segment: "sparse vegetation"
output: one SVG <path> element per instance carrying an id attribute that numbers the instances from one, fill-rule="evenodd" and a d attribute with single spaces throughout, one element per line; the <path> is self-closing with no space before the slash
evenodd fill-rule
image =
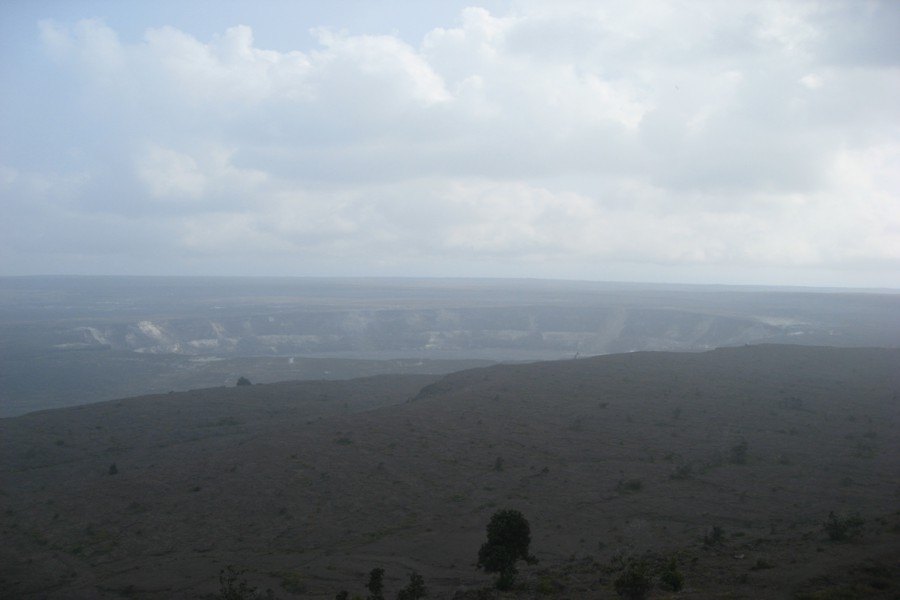
<path id="1" fill-rule="evenodd" d="M 428 591 L 423 577 L 415 571 L 414 571 L 409 574 L 409 581 L 406 587 L 400 590 L 397 596 L 397 600 L 418 600 L 427 597 Z"/>
<path id="2" fill-rule="evenodd" d="M 220 591 L 217 600 L 275 600 L 275 596 L 273 591 L 268 588 L 264 594 L 258 592 L 256 587 L 249 585 L 247 581 L 242 577 L 245 571 L 236 569 L 233 565 L 228 565 L 220 571 L 219 575 Z"/>
<path id="3" fill-rule="evenodd" d="M 746 440 L 742 440 L 730 448 L 730 462 L 737 465 L 743 465 L 747 463 L 747 458 L 748 444 Z"/>
<path id="4" fill-rule="evenodd" d="M 630 494 L 640 492 L 643 488 L 643 482 L 639 479 L 629 479 L 625 480 L 620 480 L 617 484 L 616 491 L 621 494 Z"/>
<path id="5" fill-rule="evenodd" d="M 617 594 L 627 600 L 642 600 L 646 598 L 654 586 L 653 578 L 650 567 L 646 561 L 638 559 L 633 559 L 627 563 L 624 570 L 614 581 L 614 588 Z"/>
<path id="6" fill-rule="evenodd" d="M 830 541 L 849 541 L 859 536 L 862 532 L 862 528 L 864 524 L 864 520 L 857 514 L 841 516 L 836 515 L 834 512 L 830 512 L 827 519 L 824 524 L 824 528 Z"/>
<path id="7" fill-rule="evenodd" d="M 676 559 L 673 556 L 663 567 L 659 575 L 660 581 L 660 586 L 664 589 L 670 591 L 677 592 L 683 589 L 684 585 L 684 576 L 678 568 Z"/>
<path id="8" fill-rule="evenodd" d="M 721 545 L 724 540 L 724 532 L 722 528 L 718 526 L 714 526 L 703 536 L 703 542 L 705 546 L 709 547 Z"/>
<path id="9" fill-rule="evenodd" d="M 799 411 L 803 410 L 804 408 L 803 400 L 801 398 L 794 396 L 783 398 L 778 401 L 778 406 L 783 409 Z"/>
<path id="10" fill-rule="evenodd" d="M 0 492 L 0 530 L 9 542 L 0 564 L 11 565 L 19 548 L 27 558 L 58 554 L 70 565 L 53 583 L 69 598 L 88 580 L 109 595 L 156 598 L 147 583 L 155 571 L 134 567 L 151 552 L 166 557 L 152 564 L 184 561 L 205 566 L 207 576 L 180 583 L 185 597 L 265 599 L 250 583 L 284 596 L 366 600 L 369 568 L 384 566 L 383 586 L 369 597 L 389 600 L 503 598 L 585 599 L 641 596 L 646 578 L 655 586 L 645 598 L 789 597 L 798 591 L 818 599 L 852 593 L 857 597 L 887 597 L 900 587 L 900 571 L 882 555 L 900 532 L 900 513 L 892 513 L 895 432 L 879 402 L 891 396 L 875 384 L 846 377 L 850 384 L 809 394 L 807 411 L 781 411 L 771 403 L 772 384 L 731 393 L 726 375 L 672 425 L 668 411 L 691 395 L 696 379 L 686 369 L 669 399 L 653 393 L 658 381 L 634 377 L 635 396 L 604 390 L 617 400 L 604 412 L 596 406 L 595 390 L 612 380 L 598 359 L 597 366 L 562 385 L 546 385 L 530 374 L 520 385 L 485 368 L 487 394 L 466 373 L 449 378 L 459 391 L 405 403 L 416 391 L 401 387 L 396 411 L 387 399 L 374 411 L 381 381 L 258 387 L 252 403 L 228 389 L 153 399 L 178 410 L 159 414 L 140 400 L 3 421 L 0 438 L 9 446 L 7 481 Z M 542 568 L 524 568 L 522 561 L 485 575 L 485 565 L 498 557 L 479 551 L 487 522 L 498 508 L 521 508 L 531 519 L 534 550 L 548 549 Z M 730 450 L 746 436 L 750 467 L 732 466 Z M 871 462 L 850 458 L 857 441 L 876 445 L 880 451 Z M 31 597 L 42 583 L 24 567 L 19 569 L 34 581 L 14 588 L 10 597 Z M 220 566 L 233 562 L 248 573 L 224 574 L 220 595 L 215 576 Z M 502 383 L 510 388 L 499 407 L 483 402 Z M 113 560 L 129 573 L 114 580 L 101 571 Z M 827 574 L 832 580 L 809 588 L 798 577 Z M 871 572 L 855 567 L 881 559 L 888 571 Z M 802 375 L 806 382 L 837 368 L 830 364 Z M 64 494 L 67 487 L 85 494 L 85 509 Z M 118 476 L 106 476 L 113 458 L 124 461 Z M 511 401 L 517 413 L 511 427 L 502 422 Z M 846 400 L 859 415 L 856 424 L 846 422 Z M 586 428 L 573 434 L 567 426 L 580 418 Z M 607 359 L 621 373 L 628 358 Z M 625 428 L 622 419 L 631 410 L 635 423 Z M 791 426 L 799 427 L 802 438 L 786 436 Z M 608 559 L 617 551 L 625 558 L 613 566 Z M 807 392 L 797 382 L 786 393 Z M 774 348 L 756 352 L 756 364 Z M 665 365 L 685 359 L 666 354 Z M 866 374 L 861 355 L 853 367 Z M 482 571 L 471 568 L 478 552 Z M 177 581 L 177 573 L 165 572 L 166 581 Z M 569 404 L 551 403 L 562 393 Z M 0 588 L 18 585 L 6 578 Z M 328 389 L 333 401 L 320 402 Z M 779 377 L 792 381 L 788 368 Z"/>
<path id="11" fill-rule="evenodd" d="M 854 457 L 869 459 L 874 457 L 876 453 L 876 446 L 868 441 L 858 440 L 854 446 Z"/>
<path id="12" fill-rule="evenodd" d="M 398 591 L 396 598 L 399 600 L 419 600 L 428 596 L 428 589 L 422 576 L 416 570 L 409 573 L 409 580 L 406 586 Z M 369 592 L 365 600 L 384 600 L 384 582 L 385 570 L 382 568 L 375 568 L 370 571 L 366 587 Z M 350 600 L 351 596 L 347 590 L 342 590 L 336 594 L 335 600 Z M 355 594 L 351 600 L 363 600 L 361 596 Z"/>
<path id="13" fill-rule="evenodd" d="M 684 463 L 676 467 L 671 475 L 671 479 L 680 480 L 686 480 L 691 478 L 693 474 L 693 466 L 689 463 Z"/>
<path id="14" fill-rule="evenodd" d="M 542 595 L 555 595 L 560 593 L 565 588 L 558 578 L 550 576 L 549 574 L 544 574 L 539 577 L 534 587 L 535 591 Z"/>
<path id="15" fill-rule="evenodd" d="M 281 587 L 287 592 L 295 594 L 301 594 L 306 592 L 306 583 L 301 573 L 292 571 L 283 571 L 273 573 L 271 574 L 281 579 Z"/>

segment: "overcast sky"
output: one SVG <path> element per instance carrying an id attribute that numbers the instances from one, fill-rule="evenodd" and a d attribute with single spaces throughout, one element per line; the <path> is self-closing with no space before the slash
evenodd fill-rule
<path id="1" fill-rule="evenodd" d="M 501 0 L 285 1 L 172 0 L 152 1 L 8 0 L 0 4 L 0 274 L 157 274 L 542 277 L 597 280 L 900 287 L 900 1 L 699 1 Z"/>

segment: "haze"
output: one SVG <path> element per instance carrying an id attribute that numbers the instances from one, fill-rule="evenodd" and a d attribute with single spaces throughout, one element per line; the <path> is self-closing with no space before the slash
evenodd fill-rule
<path id="1" fill-rule="evenodd" d="M 0 0 L 0 597 L 21 600 L 396 598 L 462 600 L 493 598 L 708 598 L 897 600 L 900 587 L 900 433 L 900 0 L 337 0 L 131 0 Z"/>
<path id="2" fill-rule="evenodd" d="M 520 277 L 598 280 L 897 288 L 900 269 L 900 4 L 893 2 L 518 2 L 397 2 L 5 2 L 0 8 L 0 203 L 0 274 L 202 275 Z"/>

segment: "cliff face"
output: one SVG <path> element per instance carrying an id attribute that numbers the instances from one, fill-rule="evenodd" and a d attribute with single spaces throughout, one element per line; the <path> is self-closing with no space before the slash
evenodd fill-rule
<path id="1" fill-rule="evenodd" d="M 128 396 L 232 384 L 242 375 L 259 382 L 320 378 L 334 379 L 386 373 L 445 373 L 480 362 L 553 360 L 640 351 L 696 351 L 758 343 L 843 346 L 900 347 L 900 294 L 535 281 L 409 280 L 306 280 L 135 278 L 0 278 L 0 383 L 0 416 Z M 376 361 L 382 364 L 351 364 L 347 359 Z"/>
<path id="2" fill-rule="evenodd" d="M 61 349 L 109 348 L 143 353 L 229 356 L 343 353 L 373 356 L 380 353 L 410 355 L 479 353 L 499 360 L 523 357 L 545 358 L 644 350 L 669 350 L 698 351 L 716 347 L 766 341 L 796 341 L 798 335 L 816 334 L 816 325 L 791 322 L 775 324 L 762 318 L 714 314 L 674 309 L 615 307 L 542 307 L 302 311 L 212 319 L 200 318 L 148 319 L 130 322 L 81 324 L 53 332 L 52 348 Z"/>

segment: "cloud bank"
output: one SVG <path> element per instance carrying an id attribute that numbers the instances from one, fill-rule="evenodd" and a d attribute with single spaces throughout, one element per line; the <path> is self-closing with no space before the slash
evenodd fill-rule
<path id="1" fill-rule="evenodd" d="M 457 20 L 412 41 L 393 35 L 364 35 L 307 24 L 314 43 L 289 51 L 268 50 L 255 40 L 252 24 L 237 24 L 205 40 L 173 27 L 147 28 L 140 39 L 127 40 L 101 20 L 40 21 L 39 40 L 47 66 L 60 81 L 58 103 L 72 130 L 47 133 L 44 160 L 34 162 L 5 151 L 0 180 L 5 212 L 0 269 L 12 272 L 204 273 L 311 275 L 463 275 L 900 286 L 900 5 L 893 2 L 573 2 L 522 2 L 497 15 L 478 7 L 462 9 Z"/>

